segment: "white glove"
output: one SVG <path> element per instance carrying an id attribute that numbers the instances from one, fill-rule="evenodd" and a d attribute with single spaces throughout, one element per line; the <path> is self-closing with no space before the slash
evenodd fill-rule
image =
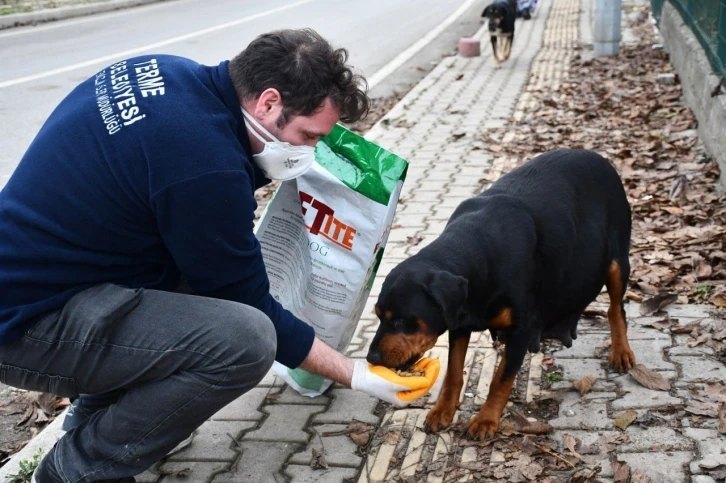
<path id="1" fill-rule="evenodd" d="M 376 366 L 360 360 L 355 362 L 351 385 L 352 389 L 368 393 L 398 407 L 403 407 L 408 403 L 426 394 L 436 381 L 440 370 L 440 363 L 438 359 L 431 359 L 423 358 L 412 369 L 425 372 L 423 376 L 400 376 L 392 370 L 383 366 Z"/>

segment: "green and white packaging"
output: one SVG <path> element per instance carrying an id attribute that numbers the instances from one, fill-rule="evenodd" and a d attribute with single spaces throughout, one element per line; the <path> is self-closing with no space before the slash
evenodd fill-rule
<path id="1" fill-rule="evenodd" d="M 337 124 L 331 133 L 319 142 L 315 150 L 315 162 L 308 172 L 293 180 L 282 182 L 265 209 L 255 231 L 261 246 L 270 284 L 270 292 L 284 307 L 313 327 L 318 337 L 339 351 L 344 351 L 351 340 L 371 289 L 388 237 L 408 165 L 407 161 Z M 299 368 L 293 370 L 276 362 L 272 369 L 300 394 L 312 397 L 320 395 L 331 385 L 332 381 Z"/>

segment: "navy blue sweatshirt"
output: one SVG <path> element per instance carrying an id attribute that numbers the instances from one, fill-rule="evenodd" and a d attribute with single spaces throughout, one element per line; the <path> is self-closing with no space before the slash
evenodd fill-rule
<path id="1" fill-rule="evenodd" d="M 182 274 L 197 294 L 240 302 L 258 308 L 272 319 L 277 333 L 277 361 L 296 368 L 308 355 L 315 334 L 312 328 L 281 307 L 271 295 L 259 244 L 253 233 L 256 189 L 269 182 L 253 162 L 239 102 L 228 74 L 228 61 L 212 68 L 175 56 L 159 55 L 131 58 L 104 69 L 74 89 L 54 111 L 39 132 L 0 195 L 0 345 L 12 343 L 28 330 L 37 316 L 60 308 L 75 294 L 98 283 L 109 282 L 128 287 L 175 290 Z"/>

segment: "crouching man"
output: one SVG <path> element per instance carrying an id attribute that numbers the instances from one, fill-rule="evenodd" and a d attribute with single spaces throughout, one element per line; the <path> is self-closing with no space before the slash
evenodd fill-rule
<path id="1" fill-rule="evenodd" d="M 39 482 L 128 482 L 161 458 L 222 407 L 259 383 L 275 359 L 291 368 L 299 366 L 399 405 L 401 390 L 422 388 L 421 377 L 402 387 L 372 373 L 366 363 L 352 361 L 317 339 L 312 328 L 283 308 L 272 297 L 258 241 L 253 234 L 256 189 L 273 179 L 286 180 L 304 173 L 313 161 L 313 146 L 340 120 L 352 123 L 365 115 L 369 105 L 362 78 L 352 73 L 345 49 L 336 49 L 312 30 L 287 30 L 261 35 L 234 59 L 206 67 L 186 58 L 151 54 L 121 61 L 105 68 L 75 88 L 50 115 L 0 195 L 0 383 L 75 398 L 65 435 L 43 459 L 34 478 Z M 185 279 L 192 293 L 177 290 Z"/>

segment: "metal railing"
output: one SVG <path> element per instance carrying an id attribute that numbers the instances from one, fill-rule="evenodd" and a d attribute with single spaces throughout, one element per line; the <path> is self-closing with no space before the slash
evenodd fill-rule
<path id="1" fill-rule="evenodd" d="M 722 76 L 726 76 L 726 0 L 651 0 L 654 17 L 659 21 L 664 2 L 668 1 L 676 8 L 701 44 L 716 74 Z"/>

